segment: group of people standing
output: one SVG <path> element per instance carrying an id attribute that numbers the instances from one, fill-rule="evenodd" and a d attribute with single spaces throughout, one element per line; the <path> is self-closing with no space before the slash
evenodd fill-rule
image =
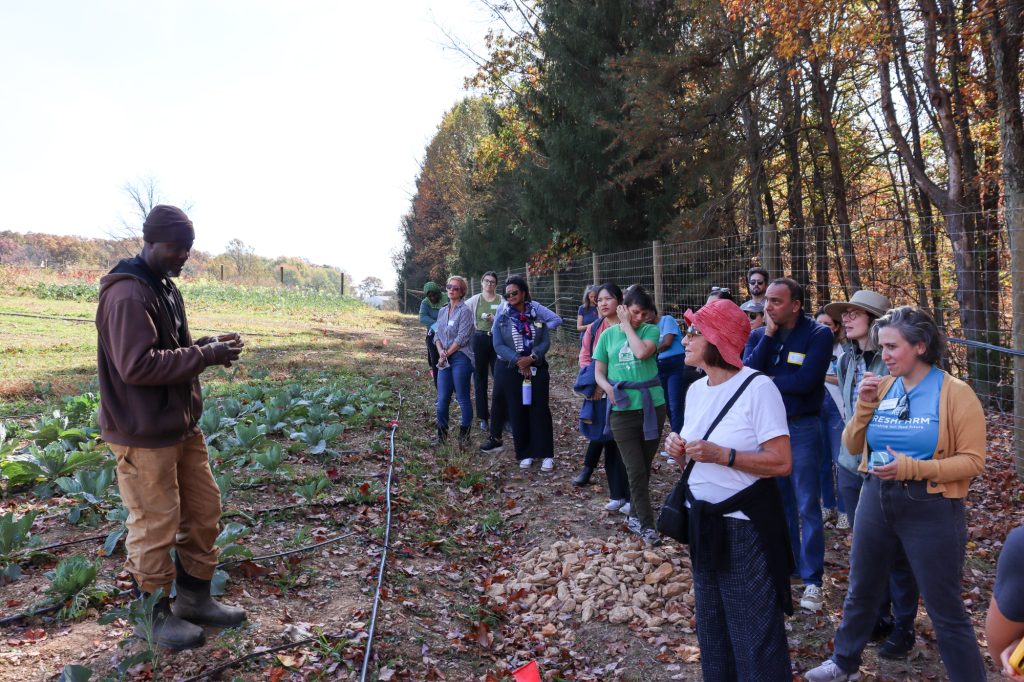
<path id="1" fill-rule="evenodd" d="M 927 311 L 908 306 L 893 308 L 885 295 L 865 290 L 822 307 L 814 318 L 804 310 L 804 288 L 788 277 L 771 280 L 762 268 L 752 268 L 747 277 L 750 299 L 738 305 L 727 288 L 714 288 L 701 308 L 684 312 L 683 323 L 659 313 L 650 295 L 637 285 L 623 292 L 612 282 L 587 289 L 578 314 L 580 426 L 589 443 L 574 485 L 587 485 L 604 455 L 610 509 L 626 512 L 626 526 L 651 546 L 660 543 L 649 486 L 652 463 L 659 450 L 682 470 L 689 517 L 689 536 L 704 679 L 789 680 L 791 667 L 783 617 L 793 611 L 792 579 L 803 583 L 798 604 L 808 611 L 821 610 L 826 517 L 839 529 L 852 528 L 849 583 L 832 657 L 804 675 L 810 682 L 858 680 L 861 655 L 869 641 L 880 641 L 878 655 L 898 659 L 913 650 L 919 596 L 923 596 L 950 680 L 985 680 L 985 667 L 959 591 L 967 536 L 964 501 L 971 479 L 984 469 L 986 419 L 972 388 L 943 371 L 944 338 Z M 431 340 L 439 356 L 438 438 L 444 440 L 452 385 L 444 376 L 444 360 L 468 349 L 466 367 L 477 366 L 477 412 L 490 436 L 483 450 L 497 452 L 506 419 L 511 423 L 520 465 L 542 456 L 549 471 L 552 444 L 547 361 L 553 313 L 530 300 L 525 280 L 513 277 L 505 282 L 505 302 L 494 292 L 497 276 L 486 274 L 483 293 L 464 303 L 465 281 L 452 277 Z M 463 411 L 463 432 L 472 424 L 467 372 L 450 374 Z M 488 362 L 494 362 L 494 397 L 486 404 Z M 524 399 L 523 382 L 532 383 L 532 403 Z M 433 301 L 420 316 L 429 325 Z M 671 432 L 662 439 L 666 418 Z"/>

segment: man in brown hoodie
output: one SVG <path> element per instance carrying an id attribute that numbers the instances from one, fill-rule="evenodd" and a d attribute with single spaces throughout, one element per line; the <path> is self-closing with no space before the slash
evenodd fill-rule
<path id="1" fill-rule="evenodd" d="M 239 358 L 243 344 L 237 332 L 191 340 L 181 294 L 170 278 L 179 276 L 194 242 L 194 226 L 182 210 L 159 204 L 149 213 L 143 228 L 144 247 L 137 257 L 121 261 L 101 282 L 96 322 L 98 333 L 98 375 L 101 398 L 99 421 L 102 436 L 117 458 L 117 482 L 128 514 L 126 567 L 145 596 L 162 588 L 164 597 L 155 606 L 155 634 L 158 645 L 177 650 L 201 646 L 204 642 L 203 624 L 225 627 L 239 625 L 245 618 L 244 610 L 220 604 L 210 596 L 210 584 L 217 562 L 216 539 L 221 512 L 220 492 L 211 472 L 204 436 L 197 424 L 203 408 L 198 374 L 211 365 L 229 366 Z M 178 594 L 173 607 L 169 600 L 173 581 Z"/>

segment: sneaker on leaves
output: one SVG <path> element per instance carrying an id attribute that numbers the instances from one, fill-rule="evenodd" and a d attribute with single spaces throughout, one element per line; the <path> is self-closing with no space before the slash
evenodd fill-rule
<path id="1" fill-rule="evenodd" d="M 849 516 L 845 513 L 839 513 L 836 523 L 835 528 L 839 530 L 846 530 L 850 529 Z"/>
<path id="2" fill-rule="evenodd" d="M 549 472 L 553 470 L 554 462 L 553 458 L 548 457 L 543 459 L 542 463 L 541 470 L 545 472 Z"/>
<path id="3" fill-rule="evenodd" d="M 642 534 L 643 530 L 640 520 L 636 517 L 628 517 L 626 523 L 629 530 L 634 533 L 640 535 Z"/>
<path id="4" fill-rule="evenodd" d="M 533 458 L 524 458 L 526 459 L 520 460 L 519 465 L 521 469 L 528 469 L 532 466 L 533 462 Z"/>
<path id="5" fill-rule="evenodd" d="M 640 533 L 641 536 L 647 546 L 659 546 L 662 542 L 661 535 L 653 528 L 643 528 Z"/>
<path id="6" fill-rule="evenodd" d="M 852 673 L 846 673 L 839 668 L 830 658 L 817 667 L 805 673 L 804 678 L 806 682 L 842 682 L 859 680 L 861 676 L 858 670 Z"/>
<path id="7" fill-rule="evenodd" d="M 630 514 L 632 510 L 630 502 L 626 501 L 619 509 L 619 512 L 626 515 Z"/>
<path id="8" fill-rule="evenodd" d="M 605 504 L 605 509 L 609 511 L 615 511 L 620 509 L 627 502 L 623 499 L 610 499 L 606 505 Z"/>
<path id="9" fill-rule="evenodd" d="M 822 600 L 821 587 L 814 585 L 807 585 L 800 601 L 800 607 L 814 613 L 822 609 Z"/>

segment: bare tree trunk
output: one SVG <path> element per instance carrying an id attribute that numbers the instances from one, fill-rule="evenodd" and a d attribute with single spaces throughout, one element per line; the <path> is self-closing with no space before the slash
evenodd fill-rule
<path id="1" fill-rule="evenodd" d="M 839 143 L 832 115 L 833 92 L 823 76 L 819 61 L 812 57 L 809 61 L 813 97 L 820 121 L 820 129 L 825 140 L 830 167 L 831 177 L 835 206 L 835 216 L 838 223 L 842 252 L 848 275 L 854 291 L 861 289 L 861 280 L 853 244 L 851 224 L 847 201 L 847 186 L 842 167 Z"/>
<path id="2" fill-rule="evenodd" d="M 1012 309 L 1013 313 L 1012 332 L 1013 349 L 1024 352 L 1024 118 L 1021 106 L 1020 60 L 1024 25 L 1024 0 L 1005 0 L 1005 11 L 1000 13 L 998 0 L 984 0 L 980 3 L 990 40 L 999 113 L 1000 143 L 1002 155 L 1003 200 L 1011 258 Z M 1018 476 L 1024 479 L 1024 357 L 1015 356 L 1013 360 L 1014 392 L 1014 455 Z"/>
<path id="3" fill-rule="evenodd" d="M 829 271 L 827 230 L 826 197 L 824 182 L 817 160 L 817 153 L 814 145 L 808 134 L 808 146 L 811 152 L 812 180 L 813 191 L 811 200 L 812 218 L 814 222 L 815 244 L 815 261 L 817 300 L 827 302 L 831 300 L 831 292 Z M 849 298 L 848 290 L 845 297 Z"/>
<path id="4" fill-rule="evenodd" d="M 810 281 L 808 267 L 806 229 L 803 210 L 802 177 L 798 134 L 802 123 L 802 110 L 800 98 L 799 83 L 791 81 L 787 75 L 793 63 L 783 63 L 779 69 L 778 84 L 781 107 L 781 124 L 784 130 L 783 143 L 789 171 L 786 176 L 787 190 L 787 206 L 789 214 L 789 225 L 791 264 L 791 276 L 802 285 L 806 287 Z M 818 295 L 815 305 L 821 305 L 826 302 Z"/>

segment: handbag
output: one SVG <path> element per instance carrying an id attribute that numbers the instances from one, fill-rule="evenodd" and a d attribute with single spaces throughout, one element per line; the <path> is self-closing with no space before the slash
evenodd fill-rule
<path id="1" fill-rule="evenodd" d="M 688 544 L 689 509 L 686 505 L 686 498 L 688 490 L 688 480 L 697 461 L 690 459 L 680 479 L 675 485 L 664 502 L 656 524 L 657 531 L 674 539 L 683 544 Z M 764 376 L 761 372 L 755 372 L 748 377 L 724 406 L 710 426 L 702 439 L 707 440 L 711 434 L 755 377 Z"/>
<path id="2" fill-rule="evenodd" d="M 596 378 L 596 367 L 592 360 L 588 366 L 580 369 L 572 390 L 578 394 L 589 400 L 594 393 L 597 387 Z M 596 333 L 596 329 L 602 320 L 600 318 L 590 325 L 590 352 L 592 356 L 595 345 Z"/>

